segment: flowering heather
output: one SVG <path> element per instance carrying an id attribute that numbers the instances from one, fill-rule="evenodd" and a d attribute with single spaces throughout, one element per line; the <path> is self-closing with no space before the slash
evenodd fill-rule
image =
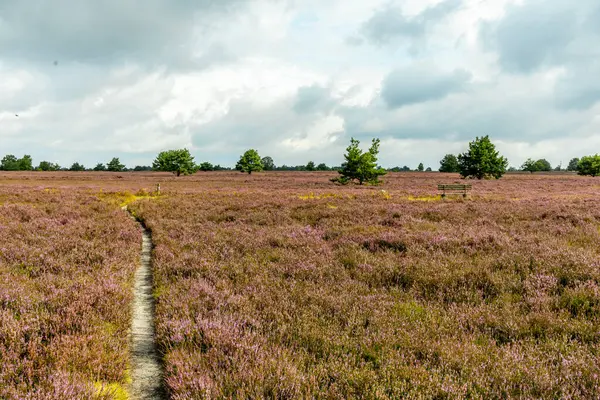
<path id="1" fill-rule="evenodd" d="M 130 312 L 132 277 L 139 257 L 140 229 L 118 208 L 100 200 L 89 192 L 72 188 L 63 190 L 23 184 L 24 180 L 12 181 L 14 175 L 0 187 L 0 399 L 72 399 L 115 398 L 127 381 Z"/>
<path id="2" fill-rule="evenodd" d="M 249 176 L 217 173 L 164 182 L 165 194 L 161 199 L 140 201 L 132 207 L 151 229 L 154 237 L 158 343 L 165 356 L 167 385 L 173 399 L 218 398 L 566 398 L 600 398 L 600 217 L 598 180 L 569 176 L 509 176 L 499 181 L 473 182 L 473 201 L 439 200 L 436 183 L 452 183 L 457 176 L 434 174 L 392 174 L 381 187 L 339 187 L 327 182 L 328 174 L 260 174 Z"/>
<path id="3" fill-rule="evenodd" d="M 499 181 L 473 181 L 472 201 L 440 201 L 436 184 L 460 182 L 457 175 L 426 173 L 387 174 L 381 187 L 334 186 L 328 179 L 336 173 L 260 173 L 251 175 L 224 172 L 176 178 L 166 173 L 0 173 L 0 397 L 34 399 L 116 397 L 110 390 L 127 381 L 127 333 L 132 273 L 139 254 L 139 232 L 118 207 L 120 202 L 135 199 L 129 194 L 161 184 L 163 197 L 139 200 L 129 206 L 154 232 L 158 343 L 166 361 L 166 383 L 173 399 L 218 398 L 564 398 L 600 398 L 600 210 L 597 205 L 600 180 L 568 175 L 507 175 Z M 92 384 L 106 382 L 102 396 Z"/>

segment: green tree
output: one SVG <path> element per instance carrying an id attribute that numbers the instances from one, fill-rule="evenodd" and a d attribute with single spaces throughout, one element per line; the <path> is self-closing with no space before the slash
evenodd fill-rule
<path id="1" fill-rule="evenodd" d="M 427 167 L 425 171 L 426 172 L 432 172 L 432 168 L 431 167 Z"/>
<path id="2" fill-rule="evenodd" d="M 440 172 L 453 173 L 459 172 L 459 166 L 457 157 L 453 154 L 446 154 L 440 162 L 440 166 L 439 170 Z"/>
<path id="3" fill-rule="evenodd" d="M 196 166 L 194 162 L 194 158 L 190 153 L 188 149 L 184 148 L 185 149 L 161 151 L 153 162 L 153 170 L 158 171 L 171 172 L 177 176 L 192 174 L 196 172 Z"/>
<path id="4" fill-rule="evenodd" d="M 306 170 L 309 171 L 314 171 L 316 170 L 316 166 L 314 162 L 313 161 L 309 161 L 306 166 Z"/>
<path id="5" fill-rule="evenodd" d="M 104 164 L 100 163 L 98 163 L 93 169 L 93 171 L 106 171 L 106 166 Z"/>
<path id="6" fill-rule="evenodd" d="M 508 160 L 500 155 L 487 135 L 481 138 L 477 137 L 474 141 L 469 143 L 469 150 L 458 157 L 460 173 L 463 178 L 472 177 L 479 179 L 487 179 L 492 178 L 499 179 L 505 173 L 508 166 Z"/>
<path id="7" fill-rule="evenodd" d="M 533 159 L 529 158 L 522 164 L 521 169 L 523 171 L 527 171 L 532 173 L 538 171 L 538 166 L 536 162 Z"/>
<path id="8" fill-rule="evenodd" d="M 579 175 L 587 175 L 595 177 L 600 175 L 600 154 L 594 154 L 596 155 L 582 157 L 579 161 L 577 169 Z"/>
<path id="9" fill-rule="evenodd" d="M 330 170 L 328 166 L 325 163 L 321 163 L 317 165 L 316 170 L 319 171 L 328 171 Z"/>
<path id="10" fill-rule="evenodd" d="M 58 164 L 52 163 L 48 161 L 41 161 L 36 169 L 40 171 L 56 171 L 60 170 L 60 166 Z"/>
<path id="11" fill-rule="evenodd" d="M 33 169 L 33 164 L 32 157 L 29 155 L 25 155 L 17 161 L 19 170 L 24 171 L 32 171 Z"/>
<path id="12" fill-rule="evenodd" d="M 540 159 L 535 162 L 537 170 L 538 171 L 545 171 L 545 172 L 553 170 L 552 169 L 551 164 L 545 159 Z"/>
<path id="13" fill-rule="evenodd" d="M 424 167 L 423 163 L 419 163 L 418 168 L 417 166 L 417 170 L 420 172 L 423 172 L 424 171 Z"/>
<path id="14" fill-rule="evenodd" d="M 265 156 L 267 157 L 262 158 L 261 162 L 262 162 L 264 172 L 265 171 L 271 171 L 275 169 L 275 165 L 273 159 L 269 156 Z"/>
<path id="15" fill-rule="evenodd" d="M 253 172 L 259 172 L 263 170 L 263 166 L 262 161 L 257 151 L 253 149 L 249 149 L 242 155 L 236 165 L 236 170 L 250 174 Z"/>
<path id="16" fill-rule="evenodd" d="M 202 162 L 198 167 L 199 170 L 205 172 L 212 171 L 214 170 L 214 166 L 209 162 Z"/>
<path id="17" fill-rule="evenodd" d="M 366 152 L 361 151 L 359 147 L 360 142 L 352 137 L 351 142 L 346 150 L 346 154 L 344 155 L 345 161 L 338 172 L 342 176 L 333 180 L 344 184 L 356 180 L 361 185 L 365 182 L 373 184 L 379 184 L 378 177 L 387 174 L 385 170 L 377 165 L 377 156 L 379 152 L 380 139 L 373 139 L 370 149 Z"/>
<path id="18" fill-rule="evenodd" d="M 4 156 L 2 160 L 0 162 L 0 170 L 9 171 L 16 171 L 19 169 L 19 165 L 17 157 L 11 154 L 7 154 L 9 155 Z"/>
<path id="19" fill-rule="evenodd" d="M 142 166 L 138 165 L 134 167 L 133 171 L 135 172 L 152 171 L 152 167 L 150 166 Z"/>
<path id="20" fill-rule="evenodd" d="M 117 157 L 113 157 L 112 160 L 107 163 L 107 170 L 111 172 L 121 172 L 125 169 L 125 165 L 123 165 Z"/>
<path id="21" fill-rule="evenodd" d="M 579 163 L 579 158 L 572 158 L 569 163 L 567 167 L 567 171 L 577 171 Z"/>
<path id="22" fill-rule="evenodd" d="M 76 162 L 72 164 L 72 165 L 69 169 L 69 171 L 85 171 L 85 167 L 81 164 L 77 162 Z"/>

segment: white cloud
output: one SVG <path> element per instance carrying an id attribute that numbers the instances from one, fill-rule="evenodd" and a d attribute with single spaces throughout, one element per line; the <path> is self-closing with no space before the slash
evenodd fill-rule
<path id="1" fill-rule="evenodd" d="M 435 169 L 444 153 L 461 151 L 474 136 L 489 134 L 515 166 L 528 157 L 549 159 L 553 164 L 599 150 L 600 89 L 596 83 L 600 63 L 594 45 L 600 37 L 600 7 L 592 0 L 571 3 L 566 0 L 376 0 L 367 2 L 354 0 L 213 0 L 170 2 L 165 0 L 83 3 L 74 6 L 43 0 L 18 5 L 0 0 L 0 152 L 29 153 L 37 159 L 60 159 L 65 165 L 77 160 L 89 165 L 119 155 L 126 163 L 150 163 L 156 151 L 188 145 L 200 160 L 233 165 L 242 150 L 253 146 L 279 164 L 306 163 L 309 159 L 339 165 L 350 135 L 367 142 L 374 136 L 382 137 L 381 164 L 415 166 L 421 161 Z M 530 25 L 564 27 L 549 36 L 541 32 L 529 41 L 512 39 L 529 35 L 515 31 Z"/>

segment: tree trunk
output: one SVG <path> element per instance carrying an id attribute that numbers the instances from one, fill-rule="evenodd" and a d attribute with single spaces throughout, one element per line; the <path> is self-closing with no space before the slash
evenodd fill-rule
<path id="1" fill-rule="evenodd" d="M 176 173 L 176 176 L 179 177 L 181 173 L 182 172 L 178 170 Z"/>

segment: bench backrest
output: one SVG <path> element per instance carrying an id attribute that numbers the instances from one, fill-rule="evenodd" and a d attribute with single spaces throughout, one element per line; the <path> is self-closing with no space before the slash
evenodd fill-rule
<path id="1" fill-rule="evenodd" d="M 467 184 L 438 184 L 438 190 L 471 190 L 472 186 L 473 185 Z"/>

